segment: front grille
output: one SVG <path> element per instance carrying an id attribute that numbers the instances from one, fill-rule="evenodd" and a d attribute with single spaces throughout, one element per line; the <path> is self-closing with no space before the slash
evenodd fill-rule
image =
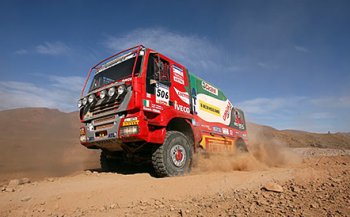
<path id="1" fill-rule="evenodd" d="M 95 127 L 95 130 L 100 130 L 110 128 L 114 126 L 114 124 L 112 123 L 108 124 L 106 124 L 98 126 Z"/>
<path id="2" fill-rule="evenodd" d="M 113 122 L 115 120 L 115 116 L 113 115 L 114 116 L 110 116 L 102 118 L 101 118 L 94 120 L 94 125 L 97 125 L 104 122 Z"/>
<path id="3" fill-rule="evenodd" d="M 112 102 L 108 102 L 100 105 L 93 106 L 95 107 L 90 108 L 90 112 L 91 112 L 93 116 L 107 114 L 113 111 L 118 109 L 120 105 L 120 102 L 116 101 Z"/>

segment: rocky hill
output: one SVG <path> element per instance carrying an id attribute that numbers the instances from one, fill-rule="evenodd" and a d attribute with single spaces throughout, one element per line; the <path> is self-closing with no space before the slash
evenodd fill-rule
<path id="1" fill-rule="evenodd" d="M 23 108 L 12 110 L 0 111 L 0 145 L 1 149 L 0 156 L 0 180 L 7 180 L 12 177 L 18 177 L 30 175 L 32 177 L 51 176 L 58 176 L 68 174 L 86 168 L 98 167 L 98 159 L 99 151 L 89 150 L 79 144 L 79 132 L 80 122 L 77 112 L 65 113 L 54 109 L 40 108 Z M 308 147 L 312 146 L 326 148 L 350 148 L 350 135 L 345 133 L 325 134 L 320 134 L 289 130 L 277 130 L 271 127 L 250 123 L 248 125 L 248 132 L 251 146 L 256 146 L 263 144 L 271 149 L 278 147 Z"/>

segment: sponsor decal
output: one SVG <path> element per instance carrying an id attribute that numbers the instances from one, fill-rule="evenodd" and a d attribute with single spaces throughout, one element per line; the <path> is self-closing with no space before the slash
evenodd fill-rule
<path id="1" fill-rule="evenodd" d="M 229 132 L 232 137 L 233 135 L 233 130 L 230 129 Z"/>
<path id="2" fill-rule="evenodd" d="M 138 125 L 139 121 L 140 120 L 137 120 L 133 121 L 129 121 L 125 122 L 125 120 L 122 125 L 123 126 L 129 126 Z"/>
<path id="3" fill-rule="evenodd" d="M 100 68 L 97 69 L 96 74 L 100 73 L 100 72 L 105 70 L 118 64 L 123 62 L 136 56 L 136 53 L 132 53 L 130 54 L 126 54 L 122 56 L 115 59 L 113 59 L 100 67 Z"/>
<path id="4" fill-rule="evenodd" d="M 169 105 L 169 87 L 165 85 L 158 83 L 157 82 L 156 91 L 156 102 L 159 104 L 165 105 Z"/>
<path id="5" fill-rule="evenodd" d="M 173 65 L 173 72 L 178 75 L 182 77 L 184 76 L 183 71 L 180 67 Z"/>
<path id="6" fill-rule="evenodd" d="M 214 132 L 221 133 L 222 131 L 220 127 L 218 127 L 214 126 L 213 129 Z"/>
<path id="7" fill-rule="evenodd" d="M 223 135 L 224 134 L 229 135 L 229 129 L 225 128 L 222 128 Z"/>
<path id="8" fill-rule="evenodd" d="M 137 117 L 134 117 L 130 118 L 125 118 L 123 122 L 122 126 L 127 126 L 138 125 L 139 121 Z"/>
<path id="9" fill-rule="evenodd" d="M 143 105 L 146 107 L 150 107 L 150 101 L 148 100 L 143 100 Z"/>
<path id="10" fill-rule="evenodd" d="M 186 92 L 179 91 L 176 87 L 174 87 L 175 91 L 181 100 L 187 104 L 189 104 L 189 94 Z"/>
<path id="11" fill-rule="evenodd" d="M 230 118 L 230 114 L 232 106 L 231 105 L 229 101 L 225 109 L 225 111 L 223 115 L 223 120 L 225 121 Z"/>
<path id="12" fill-rule="evenodd" d="M 132 81 L 130 80 L 132 80 L 131 76 L 130 78 L 123 79 L 122 82 Z"/>
<path id="13" fill-rule="evenodd" d="M 154 104 L 150 102 L 152 101 L 148 100 L 145 100 L 144 98 L 143 103 L 143 108 L 145 111 L 149 111 L 157 113 L 160 113 L 160 110 L 163 110 L 163 107 L 160 105 Z"/>
<path id="14" fill-rule="evenodd" d="M 234 115 L 235 113 L 235 118 L 234 125 L 240 129 L 240 130 L 244 130 L 245 127 L 244 124 L 243 120 L 242 120 L 240 112 L 236 109 L 235 110 Z"/>
<path id="15" fill-rule="evenodd" d="M 202 124 L 201 127 L 209 129 L 207 130 L 210 131 L 211 131 L 211 127 L 208 125 L 206 125 Z"/>
<path id="16" fill-rule="evenodd" d="M 174 104 L 174 108 L 179 111 L 187 113 L 190 113 L 190 108 L 186 106 L 180 105 L 178 104 L 176 100 L 175 100 Z"/>
<path id="17" fill-rule="evenodd" d="M 240 123 L 236 123 L 235 121 L 234 125 L 240 129 L 243 130 L 244 129 L 244 125 Z"/>
<path id="18" fill-rule="evenodd" d="M 215 95 L 218 95 L 218 89 L 209 84 L 204 81 L 202 81 L 202 88 L 207 91 Z"/>
<path id="19" fill-rule="evenodd" d="M 109 133 L 108 136 L 110 138 L 116 137 L 116 133 Z"/>
<path id="20" fill-rule="evenodd" d="M 150 106 L 154 109 L 159 110 L 163 110 L 163 106 L 161 105 L 153 104 Z"/>
<path id="21" fill-rule="evenodd" d="M 89 142 L 94 141 L 94 137 L 88 137 L 88 140 Z"/>
<path id="22" fill-rule="evenodd" d="M 173 76 L 174 81 L 182 85 L 184 85 L 184 81 L 182 77 L 176 76 L 176 74 L 174 74 L 174 78 Z"/>
<path id="23" fill-rule="evenodd" d="M 143 109 L 146 111 L 148 111 L 156 113 L 160 113 L 162 111 L 159 110 L 147 107 L 144 106 Z"/>
<path id="24" fill-rule="evenodd" d="M 173 65 L 173 77 L 174 81 L 182 85 L 184 85 L 184 74 L 182 68 L 181 68 L 177 66 Z"/>
<path id="25" fill-rule="evenodd" d="M 199 100 L 200 108 L 202 110 L 217 116 L 220 116 L 220 108 L 217 107 L 207 103 L 201 100 Z"/>

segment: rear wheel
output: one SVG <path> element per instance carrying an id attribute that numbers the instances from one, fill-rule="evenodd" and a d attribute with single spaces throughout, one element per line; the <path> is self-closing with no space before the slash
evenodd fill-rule
<path id="1" fill-rule="evenodd" d="M 248 152 L 247 146 L 246 145 L 243 139 L 238 139 L 236 142 L 236 149 L 238 153 L 244 153 Z"/>
<path id="2" fill-rule="evenodd" d="M 182 175 L 189 172 L 190 170 L 192 159 L 192 149 L 188 139 L 183 133 L 175 131 L 167 131 L 166 136 L 164 143 L 155 150 L 152 155 L 152 163 L 156 173 L 159 177 L 172 176 Z"/>

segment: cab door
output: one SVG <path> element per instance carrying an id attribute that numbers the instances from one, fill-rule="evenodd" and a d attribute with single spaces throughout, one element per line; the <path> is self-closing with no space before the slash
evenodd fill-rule
<path id="1" fill-rule="evenodd" d="M 150 111 L 152 112 L 159 113 L 165 109 L 170 106 L 170 88 L 171 84 L 170 77 L 170 64 L 168 60 L 167 60 L 159 54 L 155 53 L 150 53 L 148 60 L 146 78 L 146 100 L 144 100 L 144 110 Z"/>

